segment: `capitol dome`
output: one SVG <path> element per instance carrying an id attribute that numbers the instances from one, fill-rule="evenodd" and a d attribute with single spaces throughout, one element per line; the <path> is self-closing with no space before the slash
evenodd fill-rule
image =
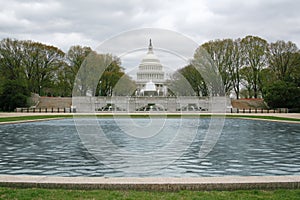
<path id="1" fill-rule="evenodd" d="M 163 67 L 160 62 L 160 61 L 157 57 L 153 52 L 153 49 L 151 40 L 150 38 L 150 43 L 148 49 L 148 53 L 145 55 L 140 64 L 139 67 L 137 74 L 137 83 L 144 84 L 145 84 L 150 81 L 152 81 L 156 84 L 162 84 L 165 82 L 164 77 L 165 79 L 164 74 Z"/>
<path id="2" fill-rule="evenodd" d="M 153 54 L 153 50 L 152 53 L 150 50 L 144 57 L 141 62 L 141 65 L 148 63 L 157 64 L 161 65 L 160 62 L 160 61 L 157 56 Z"/>
<path id="3" fill-rule="evenodd" d="M 158 58 L 154 53 L 152 43 L 150 38 L 150 41 L 147 54 L 142 59 L 137 72 L 137 92 L 140 94 L 144 95 L 149 94 L 153 95 L 155 94 L 159 96 L 162 95 L 166 95 L 166 92 L 162 92 L 162 91 L 166 91 L 166 89 L 164 85 L 165 83 L 165 74 L 163 70 L 163 67 Z"/>

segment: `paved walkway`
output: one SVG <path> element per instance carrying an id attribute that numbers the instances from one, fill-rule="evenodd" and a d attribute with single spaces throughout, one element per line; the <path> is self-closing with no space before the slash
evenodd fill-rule
<path id="1" fill-rule="evenodd" d="M 62 177 L 40 176 L 22 176 L 2 175 L 0 178 L 0 186 L 9 187 L 30 187 L 53 188 L 82 189 L 98 189 L 131 190 L 144 190 L 167 191 L 190 190 L 227 190 L 250 189 L 300 189 L 300 176 L 250 176 L 246 177 L 237 176 L 215 177 L 185 178 L 116 178 L 94 177 Z"/>

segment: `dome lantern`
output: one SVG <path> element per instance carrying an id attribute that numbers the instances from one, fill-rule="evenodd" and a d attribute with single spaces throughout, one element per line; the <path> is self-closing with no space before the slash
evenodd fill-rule
<path id="1" fill-rule="evenodd" d="M 148 50 L 148 54 L 151 54 L 149 53 L 153 54 L 153 48 L 151 39 L 150 38 Z"/>

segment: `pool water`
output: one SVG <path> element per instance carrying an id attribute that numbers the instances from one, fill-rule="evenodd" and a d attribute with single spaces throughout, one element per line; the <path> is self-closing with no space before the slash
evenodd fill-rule
<path id="1" fill-rule="evenodd" d="M 102 151 L 100 157 L 93 154 L 77 132 L 78 128 L 75 124 L 74 119 L 53 120 L 38 122 L 15 124 L 0 125 L 0 174 L 13 175 L 36 175 L 59 176 L 96 176 L 119 177 L 166 177 L 170 177 L 235 176 L 300 175 L 300 124 L 238 119 L 226 119 L 221 135 L 213 149 L 203 158 L 199 158 L 199 152 L 211 119 L 207 118 L 201 119 L 199 123 L 191 123 L 191 119 L 166 119 L 163 128 L 158 130 L 157 133 L 146 138 L 140 138 L 126 133 L 123 129 L 130 130 L 126 125 L 133 121 L 137 126 L 146 127 L 149 119 L 137 118 L 135 119 L 121 119 L 116 123 L 116 119 L 96 119 L 106 137 L 110 140 L 113 145 L 101 147 L 108 151 Z M 131 166 L 124 156 L 116 156 L 111 148 L 121 149 L 125 152 L 140 155 L 140 163 L 147 167 L 156 166 L 158 170 L 147 171 L 139 170 L 128 170 Z M 169 150 L 169 154 L 160 153 L 163 148 L 172 141 L 180 127 L 184 127 L 184 137 L 181 137 L 182 142 L 177 141 L 176 146 Z M 162 159 L 143 160 L 143 158 L 156 150 Z M 190 143 L 185 143 L 183 138 L 188 138 L 193 130 L 197 130 Z M 161 161 L 166 160 L 166 155 L 170 161 L 167 165 Z M 185 145 L 182 149 L 179 145 Z M 180 150 L 185 151 L 173 153 Z M 148 129 L 154 128 L 150 126 Z M 139 164 L 139 160 L 135 162 Z"/>

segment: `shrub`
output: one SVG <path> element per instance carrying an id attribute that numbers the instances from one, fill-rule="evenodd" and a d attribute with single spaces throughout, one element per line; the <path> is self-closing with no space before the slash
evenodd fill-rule
<path id="1" fill-rule="evenodd" d="M 29 90 L 28 89 L 25 84 L 20 81 L 16 80 L 6 80 L 4 84 L 2 86 L 2 91 L 0 95 L 0 110 L 5 111 L 14 111 L 15 108 L 20 107 L 27 107 L 28 105 L 27 100 L 30 94 Z"/>
<path id="2" fill-rule="evenodd" d="M 267 103 L 269 107 L 274 108 L 280 108 L 299 109 L 300 107 L 300 88 L 295 85 L 294 83 L 281 81 L 276 81 L 278 82 L 275 82 L 271 85 L 267 86 L 264 90 L 265 96 L 264 94 L 264 99 Z"/>

